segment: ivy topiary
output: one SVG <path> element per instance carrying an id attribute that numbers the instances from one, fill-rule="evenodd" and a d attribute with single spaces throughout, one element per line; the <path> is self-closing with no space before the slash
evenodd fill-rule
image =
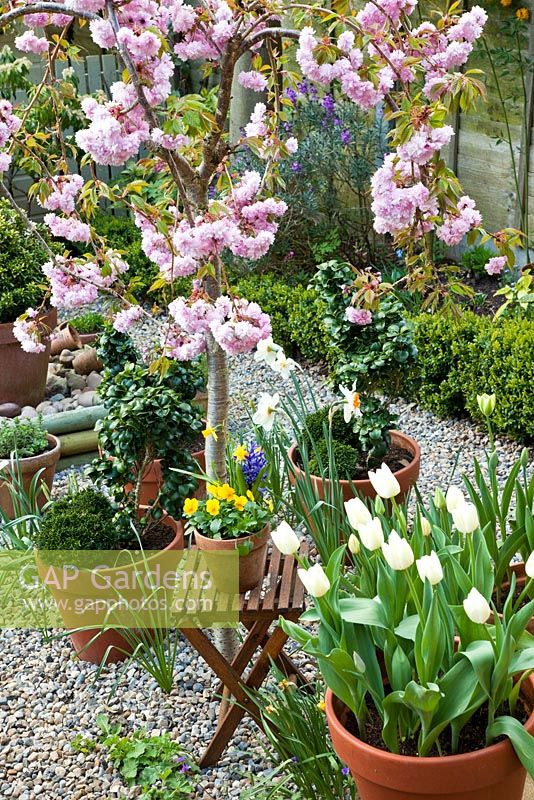
<path id="1" fill-rule="evenodd" d="M 131 338 L 128 334 L 117 331 L 110 323 L 105 323 L 98 339 L 97 349 L 97 355 L 105 366 L 107 374 L 111 376 L 115 375 L 122 371 L 128 363 L 137 364 L 140 360 L 140 355 Z"/>
<path id="2" fill-rule="evenodd" d="M 114 520 L 115 512 L 109 500 L 102 494 L 92 489 L 85 489 L 55 501 L 44 515 L 34 542 L 39 550 L 59 551 L 64 550 L 106 550 L 113 549 L 121 537 Z"/>

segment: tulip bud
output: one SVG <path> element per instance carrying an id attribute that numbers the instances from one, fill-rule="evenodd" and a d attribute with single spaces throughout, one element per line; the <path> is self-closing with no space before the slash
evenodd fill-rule
<path id="1" fill-rule="evenodd" d="M 464 534 L 473 533 L 479 526 L 479 521 L 476 507 L 471 503 L 465 501 L 454 508 L 452 515 L 454 523 L 457 530 Z"/>
<path id="2" fill-rule="evenodd" d="M 386 509 L 382 499 L 377 495 L 374 501 L 374 506 L 375 514 L 379 515 L 380 514 L 384 514 Z"/>
<path id="3" fill-rule="evenodd" d="M 400 537 L 397 532 L 392 530 L 388 538 L 388 542 L 382 544 L 382 551 L 385 558 L 390 567 L 396 571 L 407 570 L 414 562 L 414 555 L 412 550 L 408 541 Z"/>
<path id="4" fill-rule="evenodd" d="M 455 486 L 450 486 L 447 491 L 446 496 L 446 505 L 448 512 L 452 514 L 455 508 L 459 505 L 466 502 L 464 495 L 462 491 L 459 487 Z"/>
<path id="5" fill-rule="evenodd" d="M 496 401 L 496 395 L 494 394 L 489 395 L 485 393 L 481 395 L 477 395 L 477 401 L 479 408 L 481 412 L 484 416 L 488 417 L 492 415 L 495 409 Z"/>
<path id="6" fill-rule="evenodd" d="M 349 523 L 353 529 L 358 530 L 360 526 L 368 524 L 372 518 L 371 514 L 366 505 L 359 498 L 354 497 L 344 503 L 345 509 Z"/>
<path id="7" fill-rule="evenodd" d="M 361 526 L 359 530 L 360 537 L 363 544 L 367 549 L 373 551 L 379 549 L 382 545 L 384 541 L 384 536 L 380 519 L 376 517 L 367 525 Z"/>
<path id="8" fill-rule="evenodd" d="M 423 582 L 426 580 L 433 586 L 440 582 L 443 578 L 443 570 L 439 558 L 433 549 L 430 555 L 426 555 L 417 560 L 416 563 L 417 570 L 420 578 Z"/>
<path id="9" fill-rule="evenodd" d="M 291 527 L 286 521 L 282 521 L 276 529 L 271 533 L 272 539 L 274 544 L 281 553 L 285 555 L 294 555 L 300 549 L 300 540 L 299 538 Z"/>
<path id="10" fill-rule="evenodd" d="M 330 582 L 321 565 L 317 563 L 309 569 L 298 569 L 298 576 L 309 594 L 317 598 L 320 598 L 328 592 L 330 588 Z"/>
<path id="11" fill-rule="evenodd" d="M 467 597 L 463 602 L 463 606 L 466 614 L 471 621 L 478 624 L 484 624 L 489 618 L 491 614 L 491 608 L 486 600 L 475 587 L 469 593 Z"/>
<path id="12" fill-rule="evenodd" d="M 522 467 L 527 467 L 529 464 L 530 459 L 529 455 L 529 451 L 528 448 L 523 448 L 521 452 L 520 458 L 520 462 Z"/>
<path id="13" fill-rule="evenodd" d="M 422 534 L 426 537 L 430 536 L 430 535 L 432 531 L 431 523 L 429 521 L 426 517 L 421 517 L 420 519 L 420 523 Z"/>
<path id="14" fill-rule="evenodd" d="M 525 570 L 526 574 L 529 578 L 534 579 L 534 550 L 530 555 L 526 562 L 525 566 Z"/>
<path id="15" fill-rule="evenodd" d="M 361 657 L 355 652 L 353 654 L 353 660 L 357 671 L 361 673 L 365 673 L 366 667 L 365 663 Z"/>
<path id="16" fill-rule="evenodd" d="M 389 465 L 383 463 L 376 471 L 369 470 L 368 475 L 374 489 L 379 496 L 384 499 L 390 499 L 401 493 L 400 485 L 388 466 Z"/>
<path id="17" fill-rule="evenodd" d="M 440 488 L 436 488 L 434 495 L 434 504 L 438 510 L 445 508 L 446 504 L 446 500 L 442 490 Z"/>
<path id="18" fill-rule="evenodd" d="M 348 549 L 353 555 L 357 555 L 360 551 L 360 543 L 358 539 L 355 534 L 350 534 L 348 541 Z"/>

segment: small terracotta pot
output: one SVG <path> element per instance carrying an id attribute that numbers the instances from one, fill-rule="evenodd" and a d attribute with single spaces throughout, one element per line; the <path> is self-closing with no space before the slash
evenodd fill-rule
<path id="1" fill-rule="evenodd" d="M 525 569 L 525 563 L 523 562 L 512 563 L 511 568 L 516 576 L 516 588 L 523 589 L 526 585 L 527 581 L 530 580 L 526 574 Z M 527 631 L 533 635 L 534 635 L 534 617 L 532 617 L 527 627 Z M 510 583 L 506 580 L 502 586 L 503 593 L 508 594 L 510 587 Z"/>
<path id="2" fill-rule="evenodd" d="M 92 641 L 98 632 L 99 628 L 87 628 L 89 629 L 72 632 L 70 638 L 79 659 L 95 664 L 101 664 L 105 657 L 105 663 L 111 663 L 125 660 L 133 651 L 132 642 L 128 641 L 117 629 L 105 630 Z M 161 552 L 184 549 L 184 533 L 182 523 L 167 515 L 160 520 L 175 532 L 175 537 Z M 59 588 L 61 583 L 60 579 L 55 583 L 51 583 L 49 587 L 56 601 L 60 602 L 68 598 L 72 599 L 81 596 L 76 594 L 76 586 L 69 591 Z M 123 572 L 127 569 L 133 571 L 137 568 L 134 564 L 127 568 L 123 567 L 98 571 L 101 578 L 110 577 L 119 570 Z M 76 627 L 76 616 L 69 616 L 63 611 L 62 617 L 67 628 Z M 36 552 L 36 560 L 39 573 L 43 580 L 48 568 L 40 561 Z M 150 636 L 150 629 L 146 628 L 147 636 Z M 111 651 L 105 656 L 109 647 Z M 151 559 L 157 558 L 156 554 Z"/>
<path id="3" fill-rule="evenodd" d="M 419 475 L 421 454 L 419 445 L 416 441 L 407 435 L 398 431 L 391 431 L 391 439 L 392 443 L 412 453 L 414 458 L 408 465 L 397 471 L 394 474 L 401 488 L 401 493 L 395 498 L 399 502 L 403 502 L 411 487 L 415 485 Z M 353 480 L 340 480 L 339 482 L 345 502 L 355 496 L 355 491 L 359 494 L 372 499 L 377 496 L 370 479 Z M 332 482 L 328 478 L 311 475 L 311 479 L 319 498 L 324 499 Z M 293 444 L 290 448 L 288 455 L 293 466 L 294 474 L 290 471 L 289 476 L 290 481 L 293 486 L 303 472 L 296 463 L 297 445 Z"/>
<path id="4" fill-rule="evenodd" d="M 19 459 L 18 468 L 25 490 L 28 491 L 33 477 L 39 470 L 43 469 L 40 479 L 51 491 L 57 463 L 59 459 L 61 448 L 59 439 L 48 433 L 49 449 L 38 455 Z M 2 511 L 9 519 L 14 519 L 14 510 L 9 491 L 9 477 L 13 475 L 17 477 L 17 467 L 12 471 L 8 464 L 0 473 L 0 507 Z M 43 507 L 46 501 L 45 495 L 41 491 L 38 501 L 39 508 Z M 8 479 L 2 481 L 2 476 Z"/>
<path id="5" fill-rule="evenodd" d="M 155 459 L 147 465 L 144 472 L 139 497 L 140 505 L 151 506 L 158 496 L 163 484 L 161 465 L 161 459 Z M 204 472 L 205 466 L 205 456 L 204 451 L 199 451 L 192 454 L 194 459 L 198 462 L 200 469 Z M 204 496 L 203 487 L 199 487 L 194 495 L 200 499 Z M 126 493 L 133 490 L 133 486 L 129 483 L 125 488 Z"/>
<path id="6" fill-rule="evenodd" d="M 22 407 L 27 405 L 36 406 L 42 401 L 44 397 L 50 353 L 50 338 L 47 334 L 54 329 L 57 323 L 57 309 L 51 309 L 48 313 L 42 316 L 44 351 L 40 353 L 27 353 L 23 351 L 19 341 L 13 336 L 13 324 L 9 323 L 0 324 L 0 404 L 7 403 L 15 403 Z"/>
<path id="7" fill-rule="evenodd" d="M 60 354 L 62 350 L 67 349 L 71 351 L 80 349 L 82 345 L 81 339 L 78 333 L 74 327 L 67 323 L 59 327 L 59 333 L 51 339 L 51 356 L 55 356 Z"/>
<path id="8" fill-rule="evenodd" d="M 205 536 L 195 531 L 194 534 L 197 547 L 203 552 L 232 552 L 239 546 L 249 541 L 252 541 L 252 548 L 248 554 L 239 557 L 239 592 L 243 593 L 256 587 L 264 576 L 266 553 L 270 537 L 270 526 L 266 525 L 259 533 L 252 535 L 230 540 L 216 540 Z M 225 581 L 225 575 L 218 575 L 215 567 L 212 572 L 214 583 L 221 592 L 231 591 Z"/>
<path id="9" fill-rule="evenodd" d="M 99 333 L 90 333 L 88 334 L 78 334 L 79 338 L 81 342 L 82 346 L 93 344 L 98 339 Z"/>
<path id="10" fill-rule="evenodd" d="M 87 375 L 94 371 L 100 371 L 103 367 L 103 363 L 98 357 L 95 349 L 89 347 L 80 351 L 73 359 L 72 365 L 76 373 L 82 375 Z"/>
<path id="11" fill-rule="evenodd" d="M 347 731 L 345 724 L 349 710 L 328 690 L 326 696 L 326 715 L 334 748 L 341 760 L 349 767 L 357 785 L 360 800 L 522 800 L 526 774 L 510 742 L 506 740 L 481 750 L 459 755 L 420 758 L 396 755 L 368 745 Z M 524 727 L 532 735 L 534 731 L 534 679 L 531 675 L 523 684 L 522 693 L 527 701 L 531 713 Z"/>

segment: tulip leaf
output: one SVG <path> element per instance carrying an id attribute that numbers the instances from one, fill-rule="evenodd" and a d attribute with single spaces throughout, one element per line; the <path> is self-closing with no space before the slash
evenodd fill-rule
<path id="1" fill-rule="evenodd" d="M 518 758 L 531 777 L 534 777 L 534 737 L 526 731 L 522 724 L 517 719 L 507 716 L 503 716 L 497 718 L 487 731 L 487 736 L 491 740 L 503 735 L 509 738 Z"/>
<path id="2" fill-rule="evenodd" d="M 387 629 L 389 627 L 386 618 L 383 606 L 371 599 L 349 597 L 351 598 L 342 598 L 339 602 L 341 616 L 344 621 L 360 625 L 373 626 Z"/>
<path id="3" fill-rule="evenodd" d="M 512 677 L 517 674 L 526 670 L 534 669 L 534 647 L 529 648 L 515 653 L 511 660 L 508 673 L 510 677 Z"/>
<path id="4" fill-rule="evenodd" d="M 461 655 L 469 660 L 481 686 L 486 694 L 490 697 L 492 673 L 495 665 L 495 658 L 493 648 L 489 641 L 476 641 L 469 644 L 461 654 Z"/>

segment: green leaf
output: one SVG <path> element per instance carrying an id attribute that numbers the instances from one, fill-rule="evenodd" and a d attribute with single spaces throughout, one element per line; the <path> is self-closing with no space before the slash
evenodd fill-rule
<path id="1" fill-rule="evenodd" d="M 518 720 L 508 716 L 503 716 L 497 718 L 487 731 L 487 735 L 490 740 L 503 736 L 507 736 L 510 740 L 519 759 L 530 776 L 534 778 L 534 737 L 528 733 Z"/>

